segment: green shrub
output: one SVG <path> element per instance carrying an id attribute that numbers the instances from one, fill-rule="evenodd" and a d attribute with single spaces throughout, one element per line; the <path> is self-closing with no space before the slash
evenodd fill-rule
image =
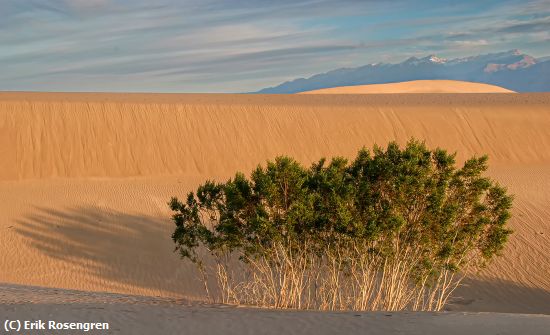
<path id="1" fill-rule="evenodd" d="M 466 273 L 480 268 L 502 249 L 511 231 L 506 228 L 512 201 L 506 190 L 483 175 L 487 168 L 487 157 L 471 158 L 460 168 L 455 168 L 455 155 L 440 149 L 430 150 L 422 143 L 412 140 L 402 149 L 392 141 L 385 150 L 377 146 L 371 152 L 363 148 L 351 163 L 344 158 L 322 159 L 307 169 L 289 157 L 279 157 L 254 171 L 249 178 L 240 173 L 225 183 L 206 182 L 193 193 L 189 193 L 184 203 L 173 197 L 170 203 L 176 228 L 172 236 L 178 252 L 198 265 L 208 291 L 208 278 L 213 275 L 217 280 L 217 294 L 222 302 L 284 308 L 297 308 L 331 310 L 441 310 Z"/>

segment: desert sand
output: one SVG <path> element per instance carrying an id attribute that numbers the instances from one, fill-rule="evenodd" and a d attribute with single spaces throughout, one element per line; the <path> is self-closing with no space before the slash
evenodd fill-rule
<path id="1" fill-rule="evenodd" d="M 57 323 L 108 323 L 109 331 L 90 331 L 85 334 L 129 334 L 133 335 L 170 334 L 263 334 L 267 335 L 292 334 L 363 334 L 370 335 L 409 334 L 413 335 L 436 334 L 460 335 L 464 334 L 479 335 L 495 334 L 504 335 L 528 334 L 533 335 L 546 335 L 550 326 L 550 316 L 543 315 L 457 312 L 438 313 L 414 312 L 324 312 L 279 310 L 246 308 L 163 298 L 141 297 L 118 294 L 87 292 L 12 285 L 0 285 L 0 315 L 6 320 L 28 320 L 29 316 L 34 320 L 40 320 L 47 324 L 51 321 Z M 16 296 L 18 300 L 3 301 L 3 293 L 12 297 Z M 52 332 L 52 334 L 69 333 L 66 331 Z M 46 334 L 50 332 L 36 331 L 33 333 Z M 22 304 L 17 302 L 27 299 L 27 303 Z M 77 334 L 83 332 L 73 331 Z"/>
<path id="2" fill-rule="evenodd" d="M 0 283 L 180 299 L 202 299 L 204 294 L 191 265 L 183 262 L 172 252 L 170 212 L 166 204 L 172 195 L 181 197 L 207 179 L 224 180 L 238 171 L 249 172 L 258 164 L 282 154 L 290 155 L 307 164 L 324 156 L 342 156 L 352 158 L 362 146 L 383 145 L 394 139 L 403 145 L 411 136 L 455 152 L 459 162 L 473 155 L 489 154 L 490 176 L 509 188 L 516 198 L 510 226 L 515 231 L 501 257 L 480 273 L 472 275 L 448 309 L 452 311 L 550 314 L 550 115 L 550 94 L 254 95 L 0 93 L 0 253 Z M 453 314 L 454 322 L 461 323 L 460 314 Z M 412 318 L 401 322 L 422 322 Z M 311 314 L 315 322 L 318 314 Z"/>
<path id="3" fill-rule="evenodd" d="M 513 93 L 515 92 L 498 86 L 480 83 L 451 80 L 416 80 L 414 81 L 400 82 L 396 83 L 378 84 L 348 86 L 320 89 L 303 92 L 300 94 L 384 94 L 407 93 Z"/>

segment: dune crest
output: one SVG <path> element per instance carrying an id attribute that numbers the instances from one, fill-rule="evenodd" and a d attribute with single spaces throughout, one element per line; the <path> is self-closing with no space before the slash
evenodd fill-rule
<path id="1" fill-rule="evenodd" d="M 515 93 L 514 91 L 497 86 L 488 84 L 453 80 L 417 80 L 411 81 L 393 83 L 347 86 L 320 89 L 299 93 L 302 94 L 379 94 L 412 93 Z"/>

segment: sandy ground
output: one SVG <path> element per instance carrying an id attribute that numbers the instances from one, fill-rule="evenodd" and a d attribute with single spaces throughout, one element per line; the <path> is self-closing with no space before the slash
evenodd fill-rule
<path id="1" fill-rule="evenodd" d="M 379 94 L 412 93 L 513 93 L 515 92 L 498 86 L 480 83 L 449 80 L 416 80 L 412 81 L 394 83 L 348 86 L 320 89 L 300 93 L 302 94 Z"/>
<path id="2" fill-rule="evenodd" d="M 6 320 L 40 320 L 47 324 L 51 321 L 57 322 L 108 323 L 109 331 L 90 331 L 86 334 L 244 334 L 377 334 L 430 334 L 513 335 L 522 333 L 532 335 L 547 334 L 550 326 L 550 316 L 546 315 L 447 312 L 443 313 L 399 312 L 326 312 L 282 311 L 207 304 L 161 298 L 87 292 L 0 284 L 0 322 L 4 325 Z M 65 332 L 57 331 L 34 331 L 40 334 L 60 334 Z"/>
<path id="3" fill-rule="evenodd" d="M 308 164 L 322 156 L 342 155 L 351 158 L 362 145 L 384 144 L 393 139 L 403 143 L 412 136 L 459 153 L 458 159 L 486 153 L 490 156 L 491 176 L 508 187 L 516 197 L 511 226 L 515 231 L 501 258 L 468 281 L 448 309 L 452 311 L 481 311 L 550 314 L 550 138 L 550 94 L 500 94 L 308 95 L 282 96 L 275 95 L 48 94 L 2 93 L 0 99 L 0 188 L 0 282 L 96 292 L 103 291 L 125 294 L 195 299 L 204 295 L 192 267 L 172 253 L 170 212 L 165 204 L 172 195 L 182 196 L 206 179 L 224 180 L 238 170 L 248 172 L 258 164 L 279 154 L 288 154 Z"/>

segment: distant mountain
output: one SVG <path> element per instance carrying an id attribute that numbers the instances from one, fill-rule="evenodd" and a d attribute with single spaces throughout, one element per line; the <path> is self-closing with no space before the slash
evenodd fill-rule
<path id="1" fill-rule="evenodd" d="M 308 78 L 301 78 L 286 82 L 274 87 L 266 88 L 256 93 L 295 93 L 317 89 L 344 86 L 387 83 L 427 79 L 443 79 L 467 81 L 485 83 L 500 86 L 518 92 L 550 92 L 550 57 L 536 59 L 515 49 L 510 51 L 462 58 L 446 59 L 431 55 L 421 58 L 412 57 L 400 63 L 395 64 L 377 63 L 354 68 L 343 68 L 312 76 Z"/>

